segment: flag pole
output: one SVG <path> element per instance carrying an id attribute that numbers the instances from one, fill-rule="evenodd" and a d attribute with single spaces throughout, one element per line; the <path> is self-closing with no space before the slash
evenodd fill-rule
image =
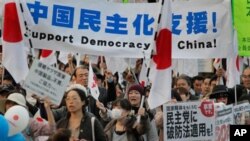
<path id="1" fill-rule="evenodd" d="M 24 9 L 22 3 L 21 4 L 20 0 L 18 0 L 22 14 L 24 23 L 26 30 L 25 34 L 23 35 L 28 38 L 28 40 L 30 47 L 30 51 L 33 59 L 37 59 L 38 58 L 35 54 L 35 51 L 33 47 L 32 41 L 30 37 L 30 34 L 27 33 L 27 31 L 31 32 L 31 31 L 28 26 L 27 22 L 23 15 L 24 15 Z"/>
<path id="2" fill-rule="evenodd" d="M 146 59 L 145 55 L 146 57 L 144 50 L 143 52 L 143 61 L 145 61 L 145 63 L 144 63 L 147 69 L 146 78 L 147 76 L 147 81 L 145 85 L 146 87 L 145 88 L 148 86 L 150 86 L 150 81 L 149 77 L 150 71 L 151 61 L 150 62 L 148 66 L 147 67 Z M 158 18 L 158 27 L 161 20 L 161 13 L 160 11 Z M 154 38 L 154 42 L 156 43 L 156 39 L 157 39 L 158 32 L 156 30 Z M 162 12 L 162 8 L 164 4 L 164 0 L 159 0 L 159 1 L 161 4 L 161 10 Z M 152 60 L 154 53 L 154 49 L 152 49 L 151 52 L 150 61 L 151 59 Z"/>
<path id="3" fill-rule="evenodd" d="M 101 67 L 100 65 L 101 69 L 101 74 L 104 75 L 104 70 L 103 65 L 104 61 L 103 60 L 103 56 L 100 56 L 100 61 Z"/>
<path id="4" fill-rule="evenodd" d="M 143 53 L 143 62 L 145 66 L 147 69 L 146 77 L 147 79 L 145 83 L 145 86 L 143 86 L 144 88 L 144 92 L 146 95 L 146 91 L 147 87 L 150 87 L 151 90 L 151 88 L 149 75 L 150 73 L 150 66 L 152 65 L 152 61 L 154 53 L 155 53 L 153 48 L 151 51 L 150 59 L 149 64 L 146 60 L 146 56 L 144 50 Z M 148 101 L 147 102 L 147 98 L 146 96 L 145 100 L 143 96 L 143 101 L 145 101 L 145 102 L 147 106 L 146 105 L 146 110 L 149 110 Z M 162 15 L 160 11 L 158 18 L 158 23 L 157 21 L 158 27 L 161 20 L 161 15 Z M 155 47 L 156 45 L 156 41 L 158 33 L 159 32 L 155 31 L 154 41 L 155 43 Z M 164 0 L 159 0 L 159 1 L 161 4 L 161 10 L 162 12 L 162 8 L 164 4 Z"/>
<path id="5" fill-rule="evenodd" d="M 4 76 L 5 72 L 5 69 L 3 65 L 2 64 L 3 71 L 2 72 L 1 85 L 3 85 Z"/>
<path id="6" fill-rule="evenodd" d="M 237 85 L 235 85 L 234 93 L 235 97 L 235 105 L 237 105 Z"/>

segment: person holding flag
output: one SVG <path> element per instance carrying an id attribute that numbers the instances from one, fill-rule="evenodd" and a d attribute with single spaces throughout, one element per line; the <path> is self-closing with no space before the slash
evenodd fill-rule
<path id="1" fill-rule="evenodd" d="M 143 136 L 146 141 L 148 141 L 159 140 L 159 139 L 155 123 L 154 116 L 149 109 L 146 109 L 146 101 L 144 100 L 145 94 L 144 88 L 140 85 L 139 84 L 135 84 L 131 86 L 130 86 L 128 90 L 127 97 L 132 106 L 132 108 L 135 112 L 135 114 L 139 120 L 137 120 L 137 126 L 145 127 L 146 130 L 144 135 Z"/>

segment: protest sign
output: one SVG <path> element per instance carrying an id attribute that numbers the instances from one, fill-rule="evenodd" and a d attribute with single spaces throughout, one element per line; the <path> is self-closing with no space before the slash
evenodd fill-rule
<path id="1" fill-rule="evenodd" d="M 62 99 L 70 80 L 70 76 L 64 72 L 61 71 L 56 68 L 42 63 L 37 60 L 34 60 L 34 61 L 29 72 L 28 76 L 27 76 L 23 86 L 26 90 L 31 92 L 43 98 L 47 96 L 52 102 L 53 103 L 57 105 L 60 105 Z"/>
<path id="2" fill-rule="evenodd" d="M 250 1 L 248 0 L 234 0 L 232 1 L 233 7 L 233 13 L 234 25 L 236 30 L 238 34 L 238 51 L 240 56 L 250 56 L 250 27 L 249 29 L 250 21 Z"/>
<path id="3" fill-rule="evenodd" d="M 164 108 L 164 140 L 173 141 L 181 141 L 186 140 L 190 141 L 199 140 L 213 140 L 215 136 L 214 132 L 215 130 L 215 119 L 214 102 L 212 101 L 205 101 L 201 102 L 197 101 L 198 102 L 175 103 L 177 104 L 165 104 L 163 108 Z"/>

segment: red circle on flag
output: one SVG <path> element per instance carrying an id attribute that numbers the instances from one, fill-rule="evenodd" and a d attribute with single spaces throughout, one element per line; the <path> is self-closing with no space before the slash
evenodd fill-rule
<path id="1" fill-rule="evenodd" d="M 171 66 L 172 61 L 171 57 L 172 49 L 171 51 L 172 45 L 172 32 L 167 29 L 162 29 L 159 34 L 156 40 L 156 48 L 157 54 L 153 56 L 153 59 L 157 66 L 156 68 L 160 70 L 165 69 Z"/>
<path id="2" fill-rule="evenodd" d="M 13 118 L 16 122 L 19 118 L 19 116 L 18 115 L 14 115 Z"/>

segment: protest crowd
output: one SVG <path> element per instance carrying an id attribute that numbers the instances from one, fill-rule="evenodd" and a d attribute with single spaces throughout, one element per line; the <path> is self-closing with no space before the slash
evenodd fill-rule
<path id="1" fill-rule="evenodd" d="M 218 60 L 218 58 L 207 59 L 208 65 L 211 71 L 203 71 L 191 72 L 194 68 L 187 71 L 179 71 L 175 61 L 182 62 L 177 58 L 168 60 L 163 65 L 166 70 L 166 65 L 173 66 L 170 79 L 161 76 L 163 81 L 152 81 L 149 75 L 152 64 L 147 63 L 148 58 L 143 57 L 110 59 L 109 55 L 86 54 L 81 52 L 64 52 L 59 51 L 33 48 L 26 57 L 28 67 L 30 71 L 24 80 L 20 81 L 16 79 L 18 76 L 22 77 L 19 70 L 12 70 L 4 64 L 1 56 L 0 78 L 0 141 L 98 141 L 152 141 L 197 140 L 204 141 L 206 140 L 225 141 L 229 140 L 229 125 L 250 125 L 250 67 L 249 58 L 245 57 L 240 58 L 248 60 L 241 64 L 242 71 L 234 75 L 239 81 L 229 86 L 227 82 L 233 78 L 229 76 L 229 63 L 224 56 Z M 55 39 L 60 37 L 60 42 L 68 42 L 73 43 L 73 35 L 66 36 L 58 34 Z M 145 48 L 139 46 L 144 43 L 137 43 L 137 49 L 141 48 L 147 50 L 151 44 L 144 42 Z M 134 3 L 155 3 L 156 1 L 135 0 Z M 191 66 L 190 62 L 183 61 L 182 70 L 188 69 L 183 66 Z M 121 41 L 115 42 L 111 41 L 106 43 L 116 47 Z M 94 42 L 96 46 L 100 40 L 91 40 L 86 37 L 84 41 Z M 213 47 L 219 46 L 218 39 L 213 39 L 214 43 Z M 158 63 L 166 54 L 159 53 Z M 121 47 L 125 48 L 129 41 L 124 41 Z M 40 33 L 36 40 L 41 40 L 43 33 Z M 159 98 L 155 94 L 157 93 L 166 94 Z M 114 2 L 125 3 L 129 3 L 127 0 L 119 1 Z M 0 48 L 5 48 L 5 40 Z M 191 48 L 196 48 L 196 40 Z M 163 87 L 163 89 L 157 89 L 158 85 Z M 64 59 L 59 57 L 64 53 Z M 191 42 L 187 42 L 187 49 Z M 184 50 L 184 40 L 177 44 L 183 43 Z M 151 61 L 156 58 L 150 57 Z M 49 58 L 50 54 L 54 59 Z M 50 39 L 50 34 L 46 38 Z M 114 59 L 119 63 L 114 63 Z M 172 30 L 173 34 L 177 32 Z M 4 55 L 4 51 L 0 54 Z"/>
<path id="2" fill-rule="evenodd" d="M 100 94 L 97 101 L 89 93 L 88 86 L 89 60 L 82 60 L 80 66 L 76 66 L 74 57 L 69 55 L 68 60 L 69 62 L 65 65 L 59 62 L 63 71 L 71 75 L 71 79 L 70 84 L 65 92 L 63 99 L 60 105 L 55 105 L 51 103 L 50 99 L 39 97 L 34 93 L 27 95 L 27 92 L 20 85 L 15 82 L 7 70 L 4 70 L 0 91 L 1 105 L 1 114 L 4 114 L 11 106 L 18 105 L 25 107 L 29 112 L 30 119 L 27 127 L 22 133 L 27 140 L 45 140 L 46 136 L 49 137 L 48 140 L 54 141 L 74 139 L 87 140 L 93 140 L 93 136 L 98 141 L 125 139 L 130 141 L 153 140 L 163 140 L 163 112 L 161 106 L 154 109 L 148 109 L 147 100 L 151 86 L 145 87 L 137 83 L 142 63 L 142 59 L 138 59 L 135 66 L 125 70 L 122 76 L 123 81 L 120 83 L 117 73 L 114 74 L 106 67 L 105 62 L 92 63 L 97 80 L 98 87 Z M 246 67 L 241 76 L 242 80 L 242 84 L 237 86 L 237 97 L 233 96 L 235 88 L 228 88 L 223 84 L 219 84 L 220 78 L 224 78 L 225 69 L 221 68 L 214 72 L 203 76 L 202 74 L 192 77 L 183 74 L 173 77 L 173 87 L 171 93 L 172 100 L 167 103 L 172 103 L 195 101 L 201 101 L 209 99 L 215 99 L 215 103 L 221 102 L 227 105 L 234 103 L 236 98 L 238 103 L 244 102 L 248 102 L 250 98 L 247 92 L 250 87 L 250 68 Z M 249 111 L 247 111 L 237 124 L 250 124 Z M 42 118 L 49 122 L 42 122 L 37 119 L 37 114 Z M 146 96 L 142 107 L 140 107 L 142 96 Z M 138 124 L 137 117 L 140 115 L 141 119 Z M 104 75 L 101 74 L 101 70 L 104 70 Z M 95 117 L 93 123 L 92 122 L 92 117 Z M 72 65 L 72 69 L 67 66 Z"/>

